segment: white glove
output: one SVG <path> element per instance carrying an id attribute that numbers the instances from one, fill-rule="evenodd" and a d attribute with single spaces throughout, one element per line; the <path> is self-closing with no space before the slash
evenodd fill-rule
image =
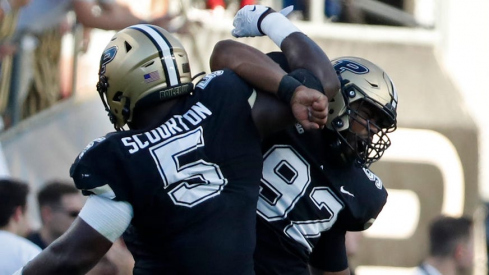
<path id="1" fill-rule="evenodd" d="M 262 36 L 264 35 L 259 29 L 258 23 L 262 15 L 267 11 L 268 11 L 269 7 L 262 5 L 246 5 L 238 11 L 234 18 L 233 22 L 233 26 L 235 27 L 232 31 L 232 35 L 237 38 L 242 37 L 249 37 Z M 280 13 L 286 16 L 293 11 L 293 4 L 281 10 Z"/>

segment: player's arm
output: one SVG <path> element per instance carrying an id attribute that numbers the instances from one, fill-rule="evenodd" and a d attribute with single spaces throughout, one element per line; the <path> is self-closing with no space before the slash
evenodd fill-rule
<path id="1" fill-rule="evenodd" d="M 118 30 L 141 22 L 141 18 L 137 17 L 129 11 L 126 7 L 114 2 L 109 4 L 101 4 L 99 13 L 95 12 L 98 5 L 94 2 L 88 1 L 81 1 L 75 0 L 73 3 L 73 7 L 79 22 L 86 27 L 91 28 L 98 28 L 108 30 Z"/>
<path id="2" fill-rule="evenodd" d="M 232 34 L 236 37 L 258 36 L 267 35 L 282 51 L 285 55 L 291 70 L 305 69 L 320 81 L 326 96 L 330 99 L 334 97 L 341 87 L 336 73 L 328 57 L 320 47 L 311 39 L 303 33 L 291 22 L 286 18 L 286 14 L 292 10 L 290 7 L 283 10 L 279 13 L 270 8 L 260 5 L 248 5 L 239 10 L 235 17 L 233 23 L 234 27 Z"/>
<path id="3" fill-rule="evenodd" d="M 115 240 L 119 238 L 128 226 L 132 218 L 133 212 L 131 205 L 126 202 L 119 202 L 100 196 L 93 195 L 89 197 L 78 217 L 64 234 L 50 245 L 24 267 L 18 274 L 84 274 L 94 267 L 110 248 Z"/>
<path id="4" fill-rule="evenodd" d="M 338 226 L 331 228 L 331 229 L 322 233 L 318 242 L 315 246 L 309 258 L 309 270 L 311 275 L 350 275 L 346 250 L 345 239 L 346 231 Z"/>
<path id="5" fill-rule="evenodd" d="M 298 81 L 286 74 L 281 67 L 259 50 L 239 42 L 229 40 L 225 40 L 217 43 L 211 55 L 210 66 L 212 70 L 228 68 L 232 70 L 238 75 L 259 91 L 268 92 L 268 95 L 264 93 L 257 93 L 256 99 L 251 103 L 252 107 L 252 113 L 255 123 L 262 134 L 266 134 L 271 131 L 278 130 L 293 122 L 294 118 L 303 125 L 305 129 L 317 129 L 321 127 L 326 123 L 327 117 L 327 99 L 323 94 L 316 90 L 310 89 L 304 86 Z M 282 101 L 277 100 L 278 97 Z"/>

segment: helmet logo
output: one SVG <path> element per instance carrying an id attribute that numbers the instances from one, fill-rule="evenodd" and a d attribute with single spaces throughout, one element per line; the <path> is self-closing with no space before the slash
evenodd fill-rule
<path id="1" fill-rule="evenodd" d="M 147 74 L 144 74 L 144 79 L 145 83 L 150 83 L 156 81 L 160 79 L 160 75 L 159 75 L 158 71 L 154 71 Z"/>
<path id="2" fill-rule="evenodd" d="M 349 71 L 356 74 L 365 74 L 369 72 L 369 69 L 363 65 L 359 63 L 350 60 L 344 59 L 342 59 L 338 61 L 334 65 L 335 70 L 339 72 L 339 73 L 343 73 L 345 71 Z"/>
<path id="3" fill-rule="evenodd" d="M 106 65 L 112 61 L 115 57 L 117 53 L 117 46 L 113 46 L 113 47 L 108 48 L 104 53 L 101 58 L 100 64 L 100 68 L 99 75 L 103 75 L 106 71 Z"/>

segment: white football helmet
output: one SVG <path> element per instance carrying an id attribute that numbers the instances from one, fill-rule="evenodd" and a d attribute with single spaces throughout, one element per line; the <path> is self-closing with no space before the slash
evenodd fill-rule
<path id="1" fill-rule="evenodd" d="M 165 30 L 157 26 L 140 24 L 128 27 L 116 33 L 106 47 L 101 57 L 98 83 L 97 88 L 110 119 L 116 130 L 121 130 L 124 125 L 132 120 L 135 109 L 142 108 L 192 92 L 193 88 L 190 66 L 187 54 L 180 41 Z"/>
<path id="2" fill-rule="evenodd" d="M 330 112 L 328 117 L 327 128 L 337 133 L 336 144 L 340 149 L 343 158 L 347 161 L 355 161 L 360 165 L 366 167 L 381 158 L 384 152 L 392 143 L 387 134 L 394 131 L 397 127 L 397 110 L 398 97 L 396 89 L 391 79 L 381 68 L 369 61 L 359 57 L 342 57 L 331 61 L 341 81 L 341 91 L 329 103 Z M 361 135 L 351 129 L 354 120 L 366 128 L 368 135 Z M 360 110 L 368 109 L 368 114 Z"/>

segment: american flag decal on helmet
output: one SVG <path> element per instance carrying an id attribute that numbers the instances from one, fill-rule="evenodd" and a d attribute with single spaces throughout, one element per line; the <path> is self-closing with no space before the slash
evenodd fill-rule
<path id="1" fill-rule="evenodd" d="M 160 79 L 160 77 L 157 71 L 154 71 L 144 75 L 144 79 L 145 83 L 150 83 Z"/>

